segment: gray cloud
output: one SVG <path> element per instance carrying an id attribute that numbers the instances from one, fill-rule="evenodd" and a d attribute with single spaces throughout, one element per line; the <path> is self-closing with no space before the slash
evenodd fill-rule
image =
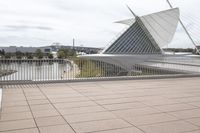
<path id="1" fill-rule="evenodd" d="M 134 11 L 139 16 L 167 9 L 169 8 L 165 0 L 95 0 L 2 0 L 0 3 L 0 14 L 1 18 L 0 25 L 0 45 L 10 45 L 12 44 L 28 46 L 33 45 L 43 46 L 44 45 L 49 45 L 55 42 L 59 42 L 66 45 L 71 44 L 73 38 L 75 38 L 77 45 L 82 44 L 86 46 L 104 47 L 126 26 L 119 24 L 112 23 L 119 20 L 127 19 L 133 16 L 126 8 L 125 4 L 128 4 Z M 193 16 L 193 18 L 200 18 L 199 0 L 190 0 L 186 1 L 180 0 L 171 0 L 175 7 L 180 6 L 181 16 L 188 29 L 193 33 L 192 30 L 198 29 L 200 23 L 193 23 L 191 19 L 188 19 L 188 17 L 184 18 L 184 16 Z M 169 45 L 172 47 L 188 47 L 192 46 L 190 41 L 188 39 L 181 27 L 179 26 L 176 33 L 172 43 Z"/>
<path id="2" fill-rule="evenodd" d="M 8 30 L 14 30 L 18 31 L 25 30 L 34 30 L 32 29 L 39 30 L 49 30 L 47 31 L 54 30 L 52 28 L 43 26 L 33 26 L 19 25 L 5 25 L 7 26 L 3 26 Z"/>

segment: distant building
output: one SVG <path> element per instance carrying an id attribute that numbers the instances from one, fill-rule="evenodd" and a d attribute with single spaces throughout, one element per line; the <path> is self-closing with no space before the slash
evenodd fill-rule
<path id="1" fill-rule="evenodd" d="M 51 53 L 52 52 L 52 48 L 50 47 L 27 47 L 19 46 L 21 47 L 14 46 L 10 46 L 8 47 L 0 47 L 0 50 L 5 49 L 3 50 L 7 53 L 14 53 L 18 51 L 22 52 L 23 53 L 35 53 L 36 50 L 39 49 L 43 52 L 46 53 Z"/>
<path id="2" fill-rule="evenodd" d="M 56 45 L 51 45 L 53 46 L 48 46 L 52 48 L 52 51 L 56 52 L 60 49 L 65 49 L 74 50 L 78 53 L 95 54 L 98 53 L 103 50 L 100 48 L 89 47 L 75 46 L 74 47 L 72 46 Z"/>
<path id="3" fill-rule="evenodd" d="M 100 48 L 88 47 L 74 46 L 76 47 L 71 46 L 57 45 L 50 45 L 52 46 L 36 47 L 27 47 L 19 46 L 21 47 L 14 46 L 4 47 L 0 47 L 0 50 L 5 49 L 3 50 L 7 53 L 14 53 L 18 51 L 22 52 L 23 53 L 35 53 L 36 50 L 39 49 L 44 53 L 50 53 L 59 51 L 59 49 L 65 49 L 74 50 L 78 53 L 92 54 L 96 54 L 100 52 L 102 49 Z"/>
<path id="4" fill-rule="evenodd" d="M 61 48 L 75 50 L 77 52 L 83 52 L 87 54 L 93 54 L 98 53 L 103 49 L 99 48 L 89 47 L 75 46 L 76 47 L 70 46 L 61 46 Z"/>

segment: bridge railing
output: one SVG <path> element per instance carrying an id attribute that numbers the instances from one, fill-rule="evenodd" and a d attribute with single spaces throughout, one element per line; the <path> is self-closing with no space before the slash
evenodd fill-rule
<path id="1" fill-rule="evenodd" d="M 39 83 L 52 82 L 78 81 L 99 80 L 117 79 L 144 78 L 151 78 L 162 77 L 195 75 L 199 75 L 200 71 L 200 63 L 192 64 L 183 64 L 187 61 L 181 62 L 159 61 L 151 61 L 145 62 L 141 64 L 134 64 L 130 67 L 131 66 L 124 66 L 122 67 L 100 61 L 88 60 L 75 58 L 73 59 L 54 59 L 48 60 L 50 59 L 32 60 L 31 59 L 25 60 L 14 60 L 11 59 L 7 60 L 0 60 L 0 84 L 9 84 L 13 83 L 17 84 L 22 83 L 34 83 L 41 82 Z"/>

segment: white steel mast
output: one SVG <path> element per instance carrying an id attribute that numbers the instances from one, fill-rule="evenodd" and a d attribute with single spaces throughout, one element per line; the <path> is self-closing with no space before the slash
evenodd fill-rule
<path id="1" fill-rule="evenodd" d="M 193 45 L 194 45 L 196 50 L 197 50 L 197 54 L 198 52 L 200 55 L 200 53 L 199 49 L 198 49 L 196 44 L 189 32 L 187 30 L 181 19 L 179 17 L 179 21 L 184 30 L 191 41 Z M 169 0 L 166 0 L 170 7 L 170 8 L 174 8 L 173 7 Z"/>

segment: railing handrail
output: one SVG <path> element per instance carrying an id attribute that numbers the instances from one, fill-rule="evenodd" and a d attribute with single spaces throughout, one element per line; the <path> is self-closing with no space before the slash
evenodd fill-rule
<path id="1" fill-rule="evenodd" d="M 4 82 L 4 83 L 15 82 L 36 82 L 41 81 L 39 82 L 57 81 L 59 82 L 63 80 L 64 81 L 95 79 L 103 79 L 118 78 L 139 77 L 151 77 L 153 78 L 158 75 L 169 75 L 173 76 L 178 74 L 189 75 L 200 73 L 200 62 L 197 64 L 178 63 L 173 63 L 169 61 L 164 63 L 163 60 L 158 60 L 157 62 L 153 60 L 146 61 L 142 64 L 133 62 L 133 64 L 127 63 L 129 64 L 121 64 L 118 62 L 113 63 L 108 63 L 101 61 L 87 59 L 73 58 L 69 58 L 67 59 L 0 59 L 0 84 Z M 187 67 L 190 65 L 194 65 L 197 67 Z M 162 63 L 161 66 L 158 62 Z M 188 60 L 192 60 L 189 57 Z"/>

